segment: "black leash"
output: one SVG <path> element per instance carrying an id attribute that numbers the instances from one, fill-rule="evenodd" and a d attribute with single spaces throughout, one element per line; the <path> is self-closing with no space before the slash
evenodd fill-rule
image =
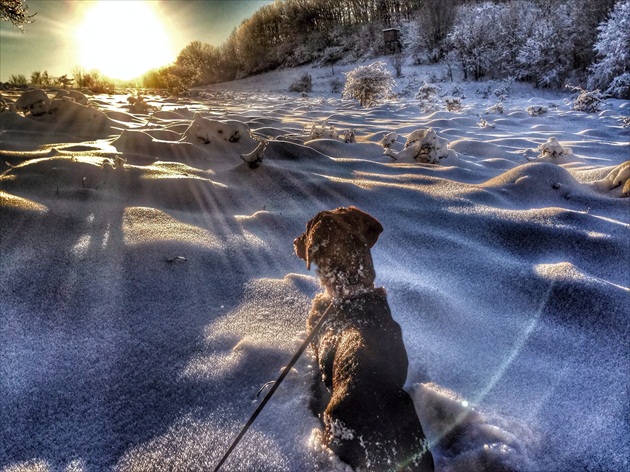
<path id="1" fill-rule="evenodd" d="M 266 404 L 270 399 L 276 390 L 311 342 L 324 323 L 333 305 L 332 301 L 317 323 L 291 360 L 285 367 L 269 391 L 249 419 L 224 455 L 221 460 L 215 468 L 213 472 L 218 472 L 221 467 L 258 416 Z"/>

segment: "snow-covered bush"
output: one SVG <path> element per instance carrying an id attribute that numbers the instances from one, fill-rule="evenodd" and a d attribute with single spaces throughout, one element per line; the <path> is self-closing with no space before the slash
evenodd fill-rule
<path id="1" fill-rule="evenodd" d="M 578 86 L 571 87 L 571 90 L 578 93 L 577 97 L 573 100 L 572 109 L 577 111 L 581 111 L 589 113 L 595 113 L 601 110 L 605 98 L 599 90 L 588 91 Z"/>
<path id="2" fill-rule="evenodd" d="M 295 80 L 289 87 L 289 91 L 291 92 L 310 93 L 312 90 L 312 77 L 309 73 L 305 73 Z"/>
<path id="3" fill-rule="evenodd" d="M 481 98 L 486 99 L 488 99 L 491 94 L 491 86 L 489 85 L 485 85 L 481 87 L 478 87 L 475 92 L 475 93 L 481 95 Z"/>
<path id="4" fill-rule="evenodd" d="M 437 164 L 442 159 L 449 157 L 450 153 L 454 153 L 454 151 L 448 151 L 448 140 L 438 137 L 436 133 L 431 127 L 427 129 L 418 129 L 411 133 L 407 138 L 403 151 L 397 152 L 390 148 L 385 149 L 384 154 L 395 159 L 400 158 L 404 160 L 412 158 L 420 163 L 426 163 Z"/>
<path id="5" fill-rule="evenodd" d="M 499 100 L 504 101 L 509 97 L 511 93 L 511 89 L 515 79 L 510 76 L 500 81 L 500 82 L 493 92 L 495 96 L 499 98 Z"/>
<path id="6" fill-rule="evenodd" d="M 422 110 L 426 112 L 433 111 L 438 109 L 440 88 L 438 85 L 431 83 L 425 83 L 419 88 L 415 98 L 419 101 L 419 105 Z"/>
<path id="7" fill-rule="evenodd" d="M 599 34 L 594 48 L 598 55 L 599 61 L 593 65 L 589 82 L 589 88 L 602 88 L 612 85 L 613 80 L 621 75 L 630 73 L 630 0 L 621 0 L 616 2 L 615 6 L 608 19 L 598 26 Z M 624 91 L 628 92 L 627 85 Z M 630 81 L 625 79 L 626 84 Z"/>
<path id="8" fill-rule="evenodd" d="M 454 97 L 466 98 L 465 95 L 463 88 L 459 85 L 454 85 L 451 91 L 450 95 Z"/>
<path id="9" fill-rule="evenodd" d="M 347 73 L 346 74 L 346 81 L 342 95 L 345 100 L 350 98 L 358 100 L 363 107 L 367 107 L 371 103 L 388 96 L 392 94 L 396 83 L 392 75 L 386 68 L 385 62 L 379 61 L 366 66 L 361 66 Z"/>
<path id="10" fill-rule="evenodd" d="M 330 92 L 333 93 L 342 93 L 344 84 L 342 80 L 337 77 L 335 77 L 329 82 L 330 88 Z"/>
<path id="11" fill-rule="evenodd" d="M 448 155 L 448 140 L 438 137 L 435 131 L 431 127 L 425 131 L 420 133 L 417 140 L 412 142 L 409 146 L 418 146 L 419 152 L 414 158 L 417 162 L 438 163 L 440 159 L 446 158 Z"/>
<path id="12" fill-rule="evenodd" d="M 493 113 L 502 114 L 504 111 L 504 103 L 500 101 L 493 105 L 487 109 L 486 110 L 486 114 L 495 114 Z"/>
<path id="13" fill-rule="evenodd" d="M 532 116 L 536 116 L 541 115 L 547 112 L 548 110 L 549 109 L 545 106 L 539 105 L 529 105 L 526 110 L 529 115 Z"/>
<path id="14" fill-rule="evenodd" d="M 538 147 L 537 149 L 540 153 L 539 158 L 544 161 L 553 162 L 560 158 L 564 158 L 572 156 L 573 154 L 572 150 L 568 147 L 563 147 L 555 137 L 550 137 L 547 141 Z"/>
<path id="15" fill-rule="evenodd" d="M 574 17 L 569 13 L 567 5 L 559 4 L 554 10 L 545 13 L 536 7 L 535 18 L 527 31 L 523 32 L 525 39 L 517 54 L 515 70 L 519 78 L 534 81 L 537 85 L 545 87 L 562 87 L 573 67 L 572 59 L 574 52 L 575 37 L 573 33 L 575 29 Z"/>
<path id="16" fill-rule="evenodd" d="M 398 138 L 398 134 L 395 132 L 390 132 L 384 134 L 382 139 L 378 142 L 384 149 L 388 149 L 396 142 Z"/>

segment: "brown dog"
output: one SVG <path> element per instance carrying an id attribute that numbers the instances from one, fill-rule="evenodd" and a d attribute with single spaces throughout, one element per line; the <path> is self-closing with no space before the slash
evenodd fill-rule
<path id="1" fill-rule="evenodd" d="M 315 298 L 306 326 L 311 331 L 327 308 L 332 304 L 331 313 L 312 343 L 319 366 L 322 381 L 330 393 L 330 399 L 321 415 L 325 428 L 325 442 L 341 459 L 353 467 L 368 470 L 404 470 L 428 472 L 434 470 L 433 460 L 411 398 L 403 389 L 407 374 L 408 360 L 400 327 L 392 318 L 384 288 L 374 288 L 375 274 L 370 249 L 376 242 L 383 228 L 377 220 L 354 207 L 321 212 L 308 222 L 306 232 L 293 241 L 297 256 L 305 260 L 309 269 L 311 263 L 315 263 L 320 281 L 325 290 Z"/>

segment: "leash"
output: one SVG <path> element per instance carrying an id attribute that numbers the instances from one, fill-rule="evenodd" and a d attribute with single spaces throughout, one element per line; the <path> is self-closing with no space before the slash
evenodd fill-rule
<path id="1" fill-rule="evenodd" d="M 264 398 L 249 419 L 224 455 L 218 465 L 214 468 L 214 472 L 218 472 L 223 464 L 236 447 L 249 428 L 253 423 L 279 386 L 311 342 L 326 320 L 333 305 L 334 301 L 331 302 L 322 315 L 319 320 L 293 357 L 283 370 L 280 375 Z"/>

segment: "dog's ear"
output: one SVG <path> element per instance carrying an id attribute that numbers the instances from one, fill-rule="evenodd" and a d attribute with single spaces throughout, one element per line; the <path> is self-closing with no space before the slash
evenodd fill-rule
<path id="1" fill-rule="evenodd" d="M 302 235 L 295 239 L 293 243 L 294 245 L 295 254 L 301 259 L 307 262 L 307 270 L 310 270 L 310 261 L 307 255 L 307 250 L 305 241 L 307 237 L 307 233 L 302 234 Z"/>
<path id="2" fill-rule="evenodd" d="M 325 212 L 319 212 L 317 215 L 307 222 L 305 234 L 304 233 L 294 240 L 294 249 L 297 256 L 306 261 L 307 270 L 310 270 L 311 260 L 312 260 L 311 255 L 312 255 L 311 248 L 313 245 L 313 234 L 314 228 L 322 217 Z"/>
<path id="3" fill-rule="evenodd" d="M 307 270 L 310 270 L 311 263 L 313 260 L 313 255 L 319 248 L 320 239 L 323 237 L 320 230 L 324 227 L 323 222 L 330 212 L 322 211 L 317 214 L 317 215 L 307 222 L 306 232 L 294 240 L 294 247 L 296 255 L 300 258 L 306 261 Z"/>
<path id="4" fill-rule="evenodd" d="M 358 224 L 359 230 L 365 238 L 369 248 L 372 248 L 377 241 L 379 236 L 383 232 L 383 227 L 380 222 L 370 215 L 362 211 L 355 207 L 351 206 L 348 209 L 354 220 L 356 220 Z"/>

